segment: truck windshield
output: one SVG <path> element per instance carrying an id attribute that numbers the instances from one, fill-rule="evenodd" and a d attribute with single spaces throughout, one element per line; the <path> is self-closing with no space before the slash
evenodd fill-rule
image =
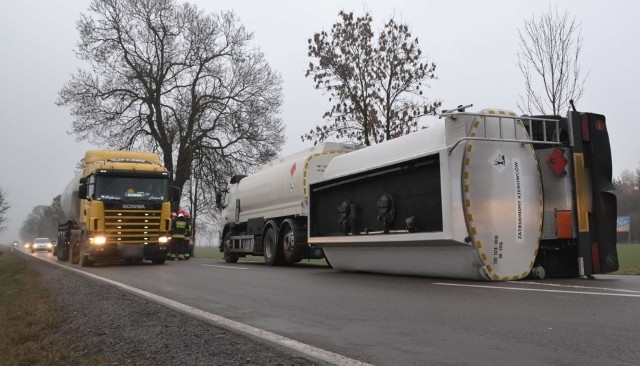
<path id="1" fill-rule="evenodd" d="M 128 177 L 106 176 L 97 176 L 95 184 L 95 199 L 109 201 L 109 200 L 130 201 L 165 201 L 168 195 L 167 182 L 167 178 L 148 178 Z"/>

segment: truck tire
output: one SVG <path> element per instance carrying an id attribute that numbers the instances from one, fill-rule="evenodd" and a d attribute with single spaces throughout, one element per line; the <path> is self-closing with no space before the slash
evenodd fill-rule
<path id="1" fill-rule="evenodd" d="M 78 264 L 79 262 L 80 253 L 80 249 L 77 245 L 70 243 L 69 246 L 69 260 L 71 264 Z"/>
<path id="2" fill-rule="evenodd" d="M 296 247 L 294 238 L 294 234 L 292 224 L 285 224 L 283 230 L 282 241 L 283 253 L 287 264 L 294 264 L 300 262 L 302 258 L 301 257 L 299 251 Z"/>
<path id="3" fill-rule="evenodd" d="M 79 263 L 81 267 L 91 267 L 94 265 L 94 261 L 89 259 L 88 257 L 88 253 L 84 253 L 86 252 L 86 237 L 84 234 L 81 236 L 81 240 L 79 246 L 80 250 L 79 251 Z"/>
<path id="4" fill-rule="evenodd" d="M 93 260 L 88 259 L 88 255 L 86 254 L 81 254 L 79 259 L 79 263 L 81 267 L 93 267 L 95 263 L 94 262 Z"/>
<path id="5" fill-rule="evenodd" d="M 284 263 L 284 254 L 282 249 L 282 245 L 278 241 L 273 227 L 269 227 L 266 231 L 263 237 L 264 259 L 266 264 L 272 266 L 276 266 L 280 265 Z"/>
<path id="6" fill-rule="evenodd" d="M 156 258 L 152 259 L 152 264 L 156 265 L 160 265 L 165 263 L 166 259 L 167 258 Z"/>
<path id="7" fill-rule="evenodd" d="M 237 253 L 231 252 L 230 248 L 231 238 L 231 232 L 227 232 L 225 235 L 223 242 L 223 245 L 224 259 L 226 263 L 237 263 L 239 258 L 239 254 Z"/>
<path id="8" fill-rule="evenodd" d="M 69 245 L 63 243 L 62 248 L 58 248 L 57 257 L 59 261 L 65 261 L 65 262 L 69 260 Z"/>

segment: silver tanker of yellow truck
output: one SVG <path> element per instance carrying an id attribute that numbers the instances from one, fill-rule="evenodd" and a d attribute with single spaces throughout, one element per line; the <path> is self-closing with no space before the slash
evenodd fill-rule
<path id="1" fill-rule="evenodd" d="M 149 152 L 90 150 L 85 153 L 82 171 L 67 185 L 61 196 L 61 206 L 67 221 L 59 224 L 56 254 L 58 260 L 89 266 L 100 260 L 122 259 L 133 262 L 151 260 L 155 265 L 164 263 L 168 248 L 169 233 L 171 226 L 170 212 L 171 208 L 170 197 L 177 194 L 176 190 L 169 186 L 169 174 L 156 154 Z"/>
<path id="2" fill-rule="evenodd" d="M 439 121 L 426 129 L 379 144 L 336 157 L 329 162 L 321 180 L 310 185 L 308 244 L 322 247 L 328 259 L 335 269 L 451 278 L 499 281 L 521 279 L 531 274 L 536 277 L 569 277 L 611 272 L 618 269 L 616 246 L 616 200 L 613 194 L 610 145 L 604 115 L 571 111 L 566 117 L 554 116 L 528 117 L 497 109 L 487 109 L 477 113 L 469 113 L 463 108 L 443 112 Z"/>

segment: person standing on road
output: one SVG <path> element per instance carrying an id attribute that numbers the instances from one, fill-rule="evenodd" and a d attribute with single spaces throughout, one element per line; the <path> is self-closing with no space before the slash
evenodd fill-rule
<path id="1" fill-rule="evenodd" d="M 188 259 L 194 256 L 194 250 L 193 245 L 194 247 L 193 239 L 192 235 L 193 227 L 192 221 L 188 212 L 184 212 L 184 216 L 187 221 L 188 227 L 187 225 L 187 230 L 185 242 L 185 259 L 189 260 Z"/>
<path id="2" fill-rule="evenodd" d="M 186 247 L 186 235 L 189 229 L 188 221 L 184 216 L 184 211 L 180 210 L 176 218 L 172 221 L 171 239 L 176 248 L 178 260 L 185 260 L 185 252 L 189 250 Z"/>
<path id="3" fill-rule="evenodd" d="M 176 242 L 173 238 L 173 232 L 175 224 L 174 223 L 176 219 L 177 215 L 175 212 L 171 212 L 170 217 L 171 215 L 171 232 L 170 230 L 171 237 L 169 243 L 169 250 L 167 254 L 167 260 L 175 260 L 177 256 L 178 252 Z"/>

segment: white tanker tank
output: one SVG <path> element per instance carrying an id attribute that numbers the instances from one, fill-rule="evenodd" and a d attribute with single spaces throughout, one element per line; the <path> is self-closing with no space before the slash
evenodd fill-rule
<path id="1" fill-rule="evenodd" d="M 616 198 L 612 193 L 611 154 L 605 116 L 593 113 L 572 111 L 566 116 L 519 117 L 510 111 L 491 109 L 469 114 L 462 109 L 444 112 L 438 122 L 421 131 L 337 157 L 330 162 L 321 180 L 310 185 L 308 243 L 323 248 L 327 258 L 336 269 L 451 278 L 505 281 L 532 277 L 573 277 L 612 272 L 618 269 L 616 245 Z"/>
<path id="2" fill-rule="evenodd" d="M 344 271 L 362 271 L 464 279 L 507 280 L 525 278 L 533 267 L 541 234 L 543 199 L 538 161 L 526 128 L 514 113 L 501 110 L 485 110 L 477 114 L 455 113 L 423 130 L 332 159 L 321 181 L 311 185 L 309 243 L 321 246 L 333 267 Z"/>
<path id="3" fill-rule="evenodd" d="M 328 163 L 335 157 L 355 149 L 352 144 L 326 142 L 264 165 L 256 172 L 248 176 L 239 175 L 232 178 L 224 198 L 220 197 L 218 202 L 226 208 L 222 213 L 223 229 L 221 233 L 221 243 L 220 250 L 225 253 L 225 261 L 236 262 L 239 257 L 247 255 L 264 255 L 266 264 L 275 265 L 287 263 L 292 264 L 306 258 L 318 258 L 323 256 L 321 251 L 310 249 L 306 242 L 308 207 L 308 184 L 321 178 Z"/>

